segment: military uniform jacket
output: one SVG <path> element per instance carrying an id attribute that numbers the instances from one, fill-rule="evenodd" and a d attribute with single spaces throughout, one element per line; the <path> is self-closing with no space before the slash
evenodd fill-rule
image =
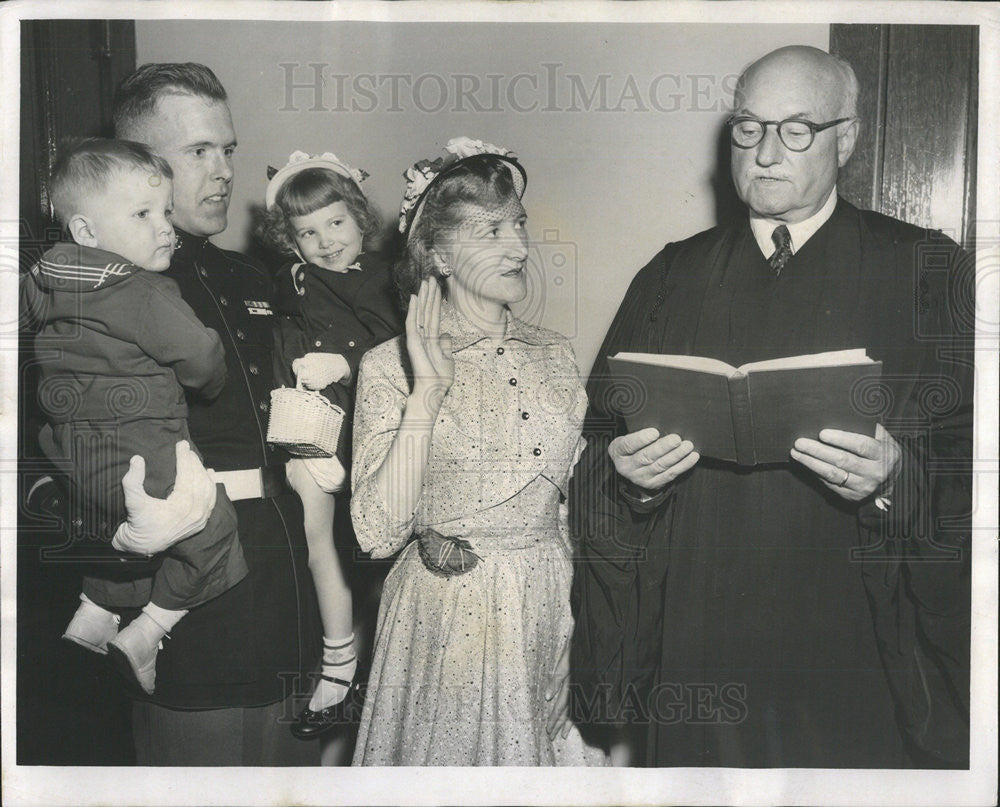
<path id="1" fill-rule="evenodd" d="M 312 667 L 318 658 L 320 633 L 315 595 L 308 569 L 302 510 L 297 497 L 289 491 L 273 498 L 235 501 L 239 535 L 249 569 L 247 578 L 221 596 L 192 611 L 178 624 L 158 658 L 155 703 L 180 708 L 210 708 L 261 705 L 277 701 L 290 694 L 293 677 Z M 265 440 L 272 378 L 273 320 L 270 279 L 260 267 L 235 252 L 223 251 L 206 240 L 178 231 L 179 244 L 166 275 L 176 282 L 184 299 L 204 324 L 218 331 L 225 349 L 228 379 L 221 393 L 210 403 L 188 398 L 190 434 L 203 455 L 205 466 L 221 471 L 279 465 L 286 459 Z"/>

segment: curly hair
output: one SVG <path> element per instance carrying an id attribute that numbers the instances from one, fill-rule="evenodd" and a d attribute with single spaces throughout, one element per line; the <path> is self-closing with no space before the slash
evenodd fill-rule
<path id="1" fill-rule="evenodd" d="M 464 160 L 452 170 L 437 179 L 425 198 L 420 216 L 411 230 L 403 252 L 393 269 L 393 277 L 404 308 L 408 305 L 410 295 L 416 293 L 423 279 L 429 277 L 436 278 L 445 298 L 448 294 L 445 279 L 441 274 L 433 256 L 434 247 L 439 243 L 439 232 L 457 227 L 467 217 L 469 204 L 484 207 L 498 206 L 519 198 L 508 164 L 494 155 L 484 154 Z"/>
<path id="2" fill-rule="evenodd" d="M 290 222 L 290 217 L 307 215 L 337 202 L 343 202 L 364 236 L 373 237 L 378 233 L 381 223 L 378 215 L 362 192 L 353 181 L 327 168 L 317 167 L 305 169 L 293 175 L 278 188 L 273 207 L 264 212 L 256 227 L 256 234 L 267 244 L 283 254 L 294 254 L 296 246 L 293 237 L 293 229 Z"/>

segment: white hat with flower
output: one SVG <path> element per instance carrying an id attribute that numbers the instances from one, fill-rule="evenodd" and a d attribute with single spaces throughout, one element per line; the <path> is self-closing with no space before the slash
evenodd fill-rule
<path id="1" fill-rule="evenodd" d="M 492 155 L 500 158 L 507 163 L 518 197 L 523 196 L 526 183 L 526 173 L 513 152 L 505 148 L 463 136 L 450 139 L 445 146 L 446 155 L 433 160 L 420 160 L 405 171 L 404 176 L 407 182 L 400 210 L 399 231 L 408 236 L 417 222 L 428 191 L 437 180 L 470 158 L 486 155 Z"/>
<path id="2" fill-rule="evenodd" d="M 297 149 L 291 154 L 287 163 L 280 170 L 269 166 L 268 173 L 269 182 L 265 192 L 265 206 L 269 210 L 273 207 L 279 189 L 289 178 L 300 171 L 312 168 L 324 168 L 332 171 L 351 180 L 361 189 L 361 184 L 369 175 L 365 171 L 354 168 L 343 162 L 329 151 L 319 155 L 311 155 Z"/>

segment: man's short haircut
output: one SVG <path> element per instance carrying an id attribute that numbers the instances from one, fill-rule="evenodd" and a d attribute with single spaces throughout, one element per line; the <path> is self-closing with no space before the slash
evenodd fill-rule
<path id="1" fill-rule="evenodd" d="M 136 170 L 146 171 L 153 177 L 172 180 L 173 174 L 168 162 L 141 143 L 119 139 L 89 138 L 69 143 L 62 149 L 53 169 L 49 184 L 49 195 L 56 218 L 65 225 L 71 216 L 78 212 L 86 199 L 105 191 L 110 181 L 117 176 Z"/>
<path id="2" fill-rule="evenodd" d="M 137 137 L 146 118 L 154 112 L 160 95 L 189 95 L 224 103 L 228 100 L 225 89 L 211 70 L 202 64 L 189 62 L 185 63 L 149 63 L 138 68 L 120 83 L 114 97 L 112 112 L 115 134 L 119 137 Z"/>

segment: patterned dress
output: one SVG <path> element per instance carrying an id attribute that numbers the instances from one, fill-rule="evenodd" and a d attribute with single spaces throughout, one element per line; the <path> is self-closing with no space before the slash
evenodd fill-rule
<path id="1" fill-rule="evenodd" d="M 355 765 L 603 765 L 605 753 L 586 744 L 574 726 L 566 739 L 547 739 L 545 685 L 572 630 L 569 596 L 572 566 L 562 502 L 571 470 L 582 446 L 580 434 L 586 400 L 570 346 L 563 336 L 519 321 L 509 313 L 504 338 L 494 338 L 480 332 L 444 301 L 440 330 L 452 335 L 456 377 L 435 423 L 427 473 L 416 512 L 403 521 L 389 512 L 373 478 L 396 436 L 410 386 L 404 370 L 405 345 L 400 337 L 372 349 L 361 362 L 356 409 L 352 516 L 360 545 L 375 558 L 401 553 L 386 579 L 380 607 L 373 663 L 354 759 Z M 438 576 L 424 565 L 411 534 L 424 526 L 468 541 L 481 561 L 468 572 L 449 577 Z"/>

